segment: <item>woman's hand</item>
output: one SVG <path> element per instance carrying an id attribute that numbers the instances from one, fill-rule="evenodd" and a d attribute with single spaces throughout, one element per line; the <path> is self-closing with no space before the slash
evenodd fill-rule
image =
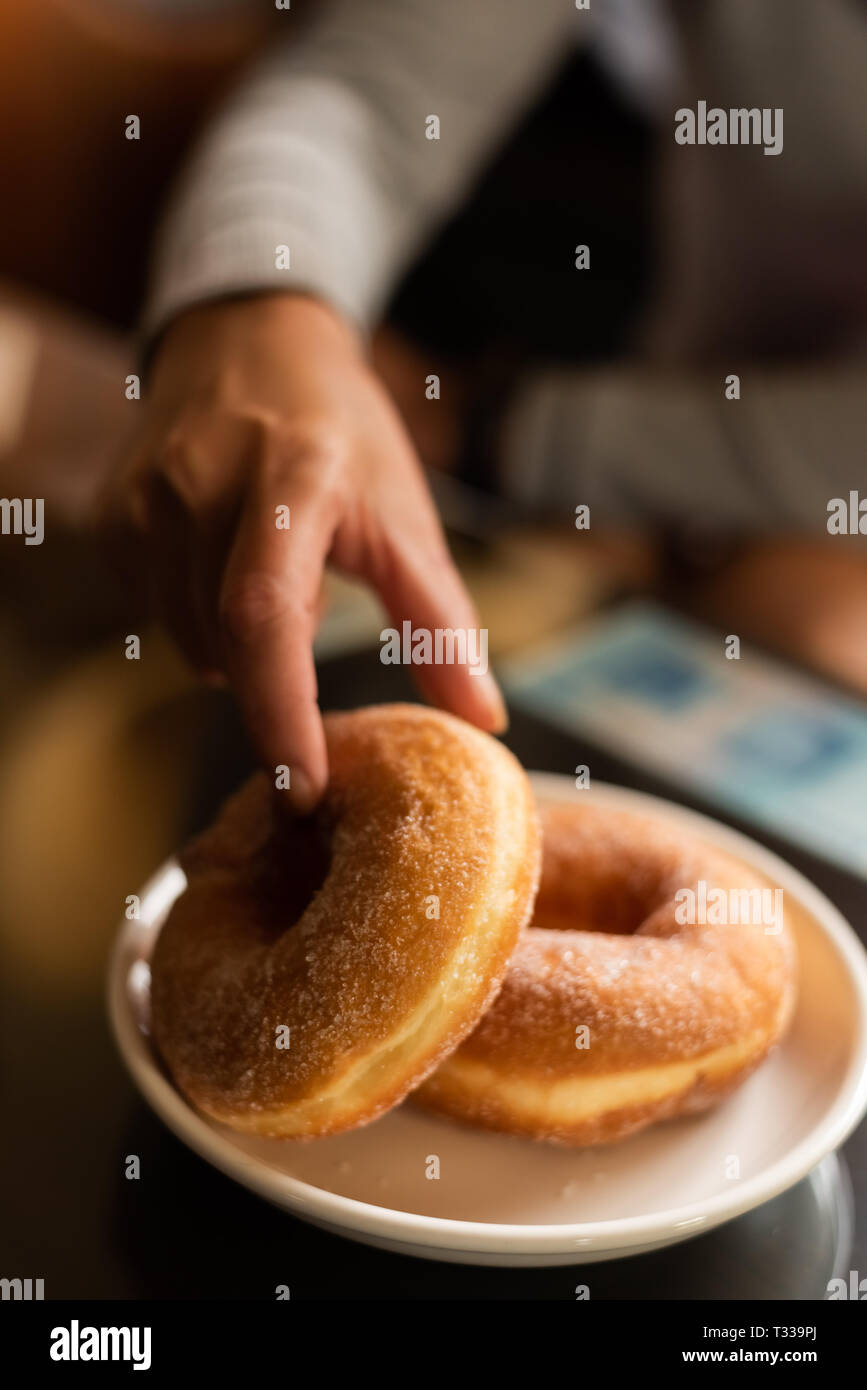
<path id="1" fill-rule="evenodd" d="M 449 553 L 412 446 L 388 397 L 372 373 L 354 333 L 335 312 L 314 299 L 281 293 L 210 305 L 187 312 L 167 331 L 154 361 L 144 424 L 122 467 L 112 477 L 100 508 L 100 525 L 121 566 L 164 620 L 198 670 L 229 675 L 260 757 L 270 770 L 286 763 L 291 771 L 290 799 L 299 811 L 310 809 L 325 788 L 327 765 L 312 651 L 320 586 L 325 562 L 372 585 L 396 625 L 406 618 L 421 628 L 476 628 L 478 619 Z M 421 687 L 434 702 L 491 731 L 505 724 L 503 703 L 491 674 L 472 677 L 466 665 L 413 666 Z"/>

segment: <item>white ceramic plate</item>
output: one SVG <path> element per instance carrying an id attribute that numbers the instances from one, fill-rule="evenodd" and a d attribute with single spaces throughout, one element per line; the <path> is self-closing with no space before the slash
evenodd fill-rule
<path id="1" fill-rule="evenodd" d="M 362 1130 L 304 1144 L 239 1135 L 199 1115 L 176 1090 L 160 1064 L 149 1035 L 149 958 L 166 912 L 185 883 L 176 861 L 167 862 L 143 890 L 141 918 L 123 923 L 110 967 L 109 1008 L 118 1046 L 140 1091 L 168 1126 L 198 1154 L 247 1187 L 302 1218 L 336 1233 L 406 1254 L 466 1263 L 525 1266 L 583 1263 L 655 1249 L 703 1232 L 761 1204 L 798 1182 L 847 1137 L 867 1108 L 867 953 L 833 905 L 794 869 L 747 838 L 673 804 L 611 786 L 578 792 L 569 778 L 533 774 L 537 794 L 649 811 L 735 853 L 769 875 L 807 910 L 798 932 L 802 989 L 792 1030 L 775 1054 L 733 1097 L 708 1115 L 661 1124 L 615 1146 L 577 1151 L 472 1130 L 430 1117 L 406 1104 Z M 432 1154 L 439 1158 L 440 1179 L 427 1178 Z"/>

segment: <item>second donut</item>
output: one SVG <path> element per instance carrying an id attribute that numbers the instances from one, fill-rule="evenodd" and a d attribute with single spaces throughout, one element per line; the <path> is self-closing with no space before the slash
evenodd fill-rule
<path id="1" fill-rule="evenodd" d="M 744 1080 L 782 1036 L 791 1015 L 795 994 L 794 945 L 785 920 L 767 920 L 763 906 L 779 905 L 778 891 L 747 866 L 648 817 L 594 805 L 542 805 L 543 873 L 533 921 L 519 942 L 501 993 L 473 1033 L 422 1086 L 415 1098 L 427 1108 L 495 1130 L 584 1146 L 617 1140 L 657 1120 L 707 1109 Z M 689 921 L 690 893 L 696 910 Z"/>

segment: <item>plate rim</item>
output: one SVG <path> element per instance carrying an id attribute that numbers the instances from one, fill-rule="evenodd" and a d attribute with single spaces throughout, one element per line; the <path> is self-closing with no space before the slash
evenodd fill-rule
<path id="1" fill-rule="evenodd" d="M 607 1221 L 532 1224 L 472 1221 L 409 1212 L 348 1197 L 286 1174 L 235 1146 L 189 1104 L 158 1065 L 151 1039 L 139 1026 L 128 995 L 128 957 L 142 958 L 134 943 L 137 934 L 152 930 L 152 920 L 122 918 L 108 965 L 107 1000 L 111 1029 L 121 1058 L 142 1095 L 167 1126 L 198 1155 L 257 1194 L 306 1219 L 338 1227 L 348 1235 L 368 1234 L 410 1245 L 494 1254 L 538 1255 L 605 1251 L 615 1254 L 657 1238 L 669 1243 L 704 1233 L 774 1198 L 805 1177 L 825 1156 L 840 1147 L 867 1111 L 867 950 L 840 911 L 814 884 L 785 860 L 741 832 L 675 801 L 601 781 L 579 791 L 570 775 L 530 771 L 530 782 L 541 799 L 562 798 L 566 793 L 601 802 L 627 803 L 693 828 L 770 875 L 806 907 L 816 928 L 829 938 L 846 969 L 856 1004 L 856 1031 L 848 1066 L 831 1106 L 797 1146 L 745 1182 L 704 1202 L 694 1202 L 636 1217 L 620 1217 Z M 181 873 L 177 858 L 172 855 L 150 876 L 138 895 L 143 903 L 173 873 Z"/>

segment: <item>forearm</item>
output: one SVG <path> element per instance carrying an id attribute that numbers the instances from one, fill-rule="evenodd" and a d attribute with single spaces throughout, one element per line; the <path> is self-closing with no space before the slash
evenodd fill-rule
<path id="1" fill-rule="evenodd" d="M 340 0 L 302 40 L 272 55 L 244 84 L 207 133 L 171 206 L 156 253 L 152 293 L 145 314 L 145 333 L 151 336 L 183 308 L 222 295 L 269 290 L 302 290 L 323 297 L 362 327 L 372 323 L 406 262 L 456 204 L 490 149 L 507 131 L 582 30 L 582 16 L 560 0 L 511 0 L 471 5 L 462 0 Z M 440 119 L 440 139 L 426 139 L 426 120 L 432 114 Z"/>

